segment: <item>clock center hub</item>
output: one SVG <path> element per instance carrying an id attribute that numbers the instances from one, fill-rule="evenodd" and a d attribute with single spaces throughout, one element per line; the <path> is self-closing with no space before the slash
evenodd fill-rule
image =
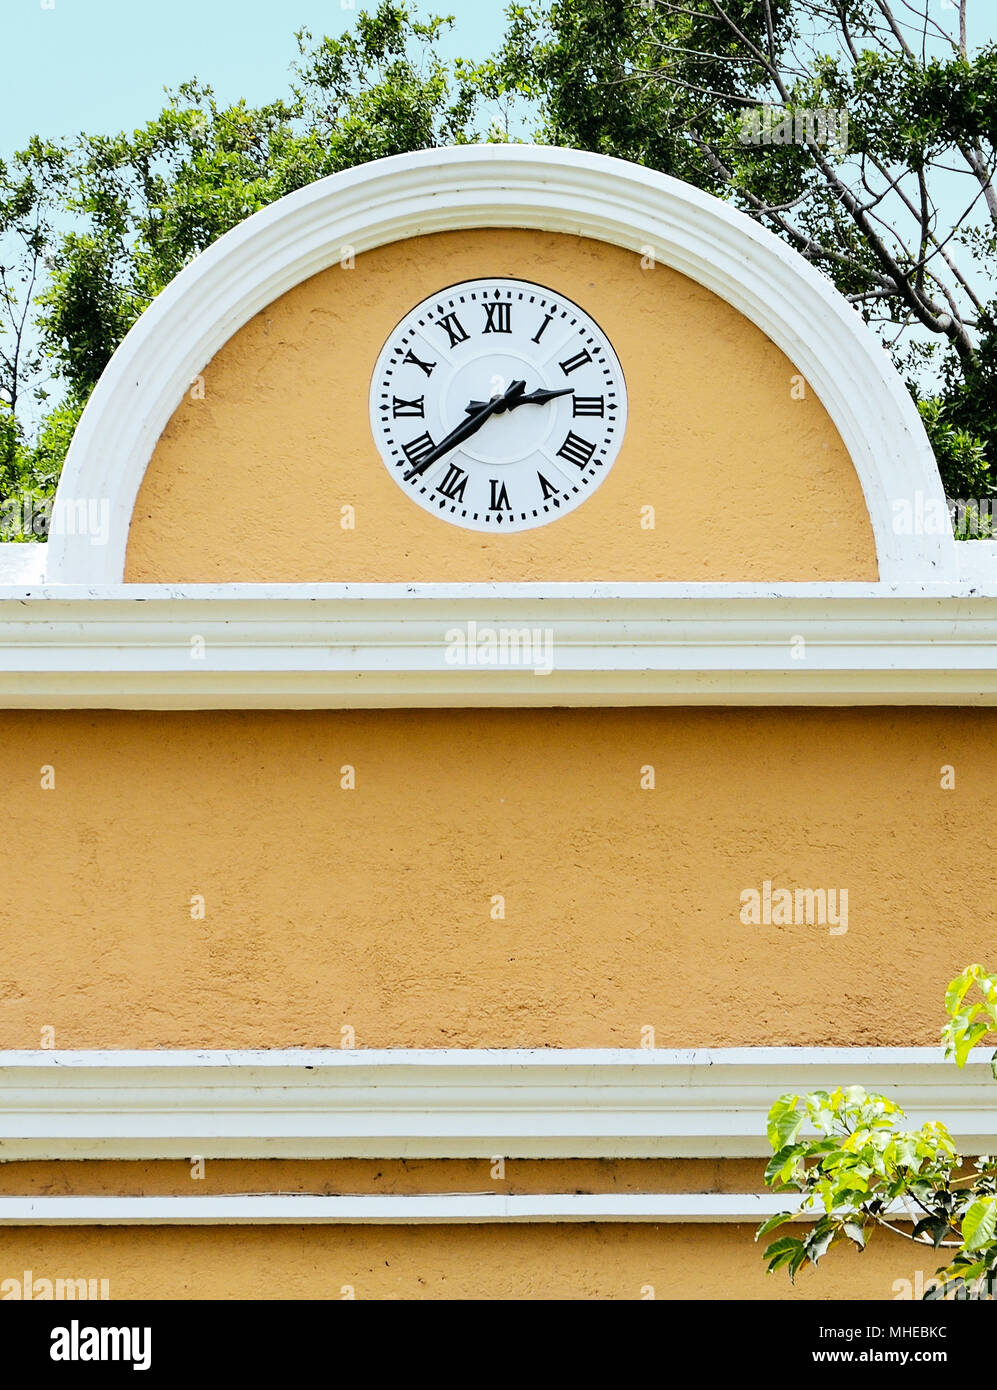
<path id="1" fill-rule="evenodd" d="M 443 392 L 441 400 L 443 419 L 449 429 L 467 417 L 466 407 L 472 401 L 487 401 L 493 397 L 502 395 L 514 380 L 525 380 L 527 392 L 551 387 L 546 373 L 526 356 L 508 350 L 497 352 L 486 347 L 460 365 Z M 530 450 L 543 444 L 551 432 L 558 413 L 552 404 L 542 411 L 528 406 L 501 412 L 488 421 L 474 437 L 463 444 L 463 452 L 471 459 L 483 464 L 499 466 L 518 462 Z"/>

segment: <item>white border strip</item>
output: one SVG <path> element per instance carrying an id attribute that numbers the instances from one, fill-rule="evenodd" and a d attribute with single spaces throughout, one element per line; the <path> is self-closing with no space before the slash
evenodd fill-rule
<path id="1" fill-rule="evenodd" d="M 0 1197 L 0 1226 L 31 1225 L 77 1226 L 82 1225 L 350 1224 L 439 1224 L 589 1222 L 757 1223 L 780 1211 L 794 1210 L 799 1200 L 792 1194 L 553 1194 L 509 1196 L 490 1193 L 468 1194 L 319 1196 L 303 1195 L 104 1197 Z"/>
<path id="2" fill-rule="evenodd" d="M 708 1050 L 471 1050 L 0 1052 L 0 1159 L 176 1158 L 322 1158 L 749 1157 L 769 1155 L 765 1122 L 770 1105 L 780 1094 L 855 1084 L 898 1100 L 913 1128 L 932 1118 L 947 1123 L 965 1154 L 997 1149 L 997 1085 L 991 1077 L 988 1053 L 973 1054 L 963 1071 L 944 1061 L 939 1048 L 751 1048 Z"/>
<path id="3" fill-rule="evenodd" d="M 104 591 L 0 589 L 0 707 L 177 709 L 710 704 L 732 705 L 941 704 L 997 704 L 997 594 L 945 593 L 927 585 L 887 591 L 877 586 L 837 585 L 818 597 L 800 586 L 599 585 L 255 586 L 114 586 Z M 537 633 L 537 646 L 506 648 L 506 662 L 473 661 L 455 661 L 454 633 Z"/>

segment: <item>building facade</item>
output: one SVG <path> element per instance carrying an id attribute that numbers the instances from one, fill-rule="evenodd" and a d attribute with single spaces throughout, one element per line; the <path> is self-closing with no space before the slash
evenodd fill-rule
<path id="1" fill-rule="evenodd" d="M 78 426 L 46 545 L 2 548 L 0 687 L 10 818 L 0 1028 L 0 1297 L 43 1296 L 61 1280 L 105 1280 L 111 1297 L 481 1298 L 898 1297 L 917 1282 L 909 1251 L 877 1239 L 866 1253 L 837 1252 L 796 1286 L 766 1276 L 752 1228 L 784 1201 L 764 1191 L 765 1113 L 778 1094 L 852 1082 L 898 1097 L 913 1121 L 945 1118 L 969 1153 L 995 1139 L 988 1065 L 946 1066 L 937 1043 L 944 984 L 970 959 L 992 960 L 984 831 L 994 816 L 997 549 L 953 540 L 935 464 L 915 408 L 876 339 L 818 272 L 743 215 L 670 178 L 596 155 L 488 145 L 384 159 L 306 188 L 250 219 L 197 259 L 152 305 L 114 357 Z"/>

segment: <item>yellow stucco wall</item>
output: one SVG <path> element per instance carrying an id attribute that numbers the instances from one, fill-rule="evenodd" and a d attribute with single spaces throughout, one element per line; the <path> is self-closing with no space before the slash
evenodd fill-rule
<path id="1" fill-rule="evenodd" d="M 668 267 L 642 268 L 639 256 L 593 240 L 525 230 L 485 230 L 413 238 L 360 255 L 353 269 L 334 267 L 304 282 L 247 322 L 203 369 L 203 380 L 181 402 L 152 456 L 135 508 L 128 545 L 126 579 L 137 581 L 869 580 L 878 577 L 875 551 L 861 488 L 840 438 L 811 387 L 800 400 L 795 366 L 763 333 L 717 296 Z M 424 297 L 463 279 L 486 275 L 531 279 L 572 298 L 594 316 L 617 349 L 629 387 L 629 422 L 621 453 L 607 481 L 578 510 L 541 529 L 501 536 L 460 530 L 424 512 L 405 497 L 381 463 L 370 434 L 367 399 L 374 360 L 401 316 Z M 343 506 L 355 507 L 355 530 L 340 526 Z M 653 531 L 640 526 L 645 507 L 655 508 Z"/>
<path id="2" fill-rule="evenodd" d="M 553 1224 L 549 1225 L 167 1227 L 125 1228 L 10 1228 L 4 1232 L 0 1277 L 22 1279 L 26 1269 L 36 1278 L 84 1277 L 107 1278 L 114 1299 L 340 1299 L 347 1285 L 356 1299 L 642 1299 L 651 1288 L 656 1299 L 893 1299 L 898 1278 L 913 1282 L 917 1266 L 930 1278 L 933 1254 L 877 1236 L 865 1252 L 836 1248 L 816 1271 L 804 1270 L 793 1287 L 783 1273 L 767 1277 L 750 1225 Z"/>
<path id="3" fill-rule="evenodd" d="M 493 1159 L 419 1159 L 247 1160 L 207 1159 L 199 1166 L 183 1160 L 0 1161 L 0 1195 L 199 1196 L 270 1192 L 335 1195 L 346 1194 L 415 1195 L 429 1193 L 495 1193 L 503 1195 L 550 1193 L 739 1193 L 764 1191 L 763 1166 L 755 1159 L 506 1159 L 502 1177 L 492 1175 Z"/>
<path id="4" fill-rule="evenodd" d="M 0 964 L 0 1047 L 36 1047 L 48 1027 L 58 1048 L 338 1046 L 346 1024 L 361 1047 L 636 1047 L 643 1025 L 654 1025 L 658 1046 L 928 1044 L 937 1040 L 943 985 L 964 962 L 993 956 L 986 835 L 997 808 L 991 757 L 997 722 L 995 710 L 645 710 L 198 713 L 4 712 L 0 717 L 9 817 L 5 849 L 5 942 Z M 848 932 L 839 936 L 818 925 L 744 925 L 740 894 L 768 880 L 776 886 L 848 889 Z M 956 790 L 941 790 L 942 764 L 955 766 Z M 641 790 L 641 767 L 654 765 L 656 790 Z M 193 894 L 205 896 L 206 919 L 191 920 Z M 341 768 L 355 768 L 356 790 L 341 790 Z M 55 789 L 42 790 L 42 766 L 55 768 Z M 495 896 L 504 898 L 504 919 L 492 918 Z"/>
<path id="5" fill-rule="evenodd" d="M 0 712 L 8 801 L 4 949 L 0 959 L 0 1048 L 337 1047 L 348 1024 L 359 1047 L 637 1047 L 650 1024 L 658 1047 L 933 1044 L 944 984 L 965 961 L 992 956 L 984 830 L 997 810 L 991 759 L 997 712 L 983 709 L 683 710 L 654 709 L 212 713 Z M 382 247 L 303 282 L 235 332 L 179 406 L 153 452 L 132 519 L 125 575 L 131 581 L 874 580 L 879 572 L 861 489 L 843 444 L 811 387 L 801 400 L 795 365 L 736 310 L 679 273 L 593 240 L 527 231 L 489 230 L 422 237 Z M 338 1298 L 346 1285 L 360 1298 L 546 1297 L 665 1298 L 889 1298 L 916 1261 L 880 1239 L 862 1256 L 844 1249 L 796 1285 L 767 1277 L 749 1226 L 605 1225 L 4 1229 L 0 1276 L 109 1278 L 114 1298 Z M 381 463 L 368 428 L 369 374 L 385 339 L 411 305 L 455 281 L 488 275 L 534 279 L 583 305 L 609 335 L 627 376 L 630 423 L 611 477 L 580 509 L 546 528 L 509 536 L 462 531 L 424 513 L 402 494 Z M 501 1186 L 480 1162 L 209 1163 L 201 1184 L 179 1163 L 0 1164 L 0 1192 L 531 1191 L 748 1191 L 760 1188 L 762 1161 L 513 1162 Z M 741 921 L 743 891 L 772 886 L 848 893 L 847 930 Z M 942 790 L 942 765 L 956 767 L 956 790 Z M 341 527 L 341 508 L 355 508 L 355 529 Z"/>
<path id="6" fill-rule="evenodd" d="M 877 1235 L 859 1260 L 848 1246 L 833 1251 L 815 1273 L 807 1267 L 793 1287 L 784 1272 L 768 1278 L 752 1225 L 585 1223 L 553 1225 L 150 1227 L 5 1228 L 0 1234 L 0 1299 L 21 1296 L 27 1269 L 37 1291 L 39 1279 L 106 1279 L 110 1298 L 244 1298 L 339 1299 L 348 1288 L 357 1299 L 554 1298 L 640 1299 L 652 1292 L 657 1299 L 891 1299 L 931 1277 L 938 1260 L 886 1234 Z M 320 1194 L 537 1193 L 747 1192 L 761 1190 L 763 1162 L 756 1160 L 507 1160 L 503 1179 L 492 1177 L 492 1160 L 207 1161 L 193 1178 L 189 1162 L 29 1162 L 0 1164 L 0 1195 L 198 1195 L 271 1192 Z"/>

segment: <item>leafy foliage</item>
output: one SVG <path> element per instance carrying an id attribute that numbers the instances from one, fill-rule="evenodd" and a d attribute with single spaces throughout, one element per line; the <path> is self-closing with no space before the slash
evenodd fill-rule
<path id="1" fill-rule="evenodd" d="M 157 118 L 130 135 L 82 137 L 72 154 L 71 206 L 77 228 L 62 239 L 58 266 L 43 300 L 42 330 L 65 378 L 81 393 L 90 390 L 120 339 L 154 296 L 198 253 L 249 216 L 306 184 L 366 161 L 463 139 L 473 103 L 469 86 L 452 93 L 444 67 L 429 53 L 421 64 L 407 51 L 413 43 L 429 51 L 444 21 L 421 23 L 408 19 L 404 7 L 384 1 L 375 14 L 359 13 L 354 31 L 309 47 L 312 37 L 306 30 L 298 33 L 299 59 L 291 97 L 254 110 L 241 102 L 221 109 L 208 86 L 184 83 Z"/>
<path id="2" fill-rule="evenodd" d="M 445 20 L 418 21 L 404 0 L 381 0 L 337 38 L 299 31 L 297 60 L 288 90 L 263 106 L 219 105 L 210 86 L 195 80 L 182 84 L 156 117 L 132 132 L 86 134 L 65 142 L 36 139 L 0 167 L 0 502 L 52 492 L 68 432 L 114 349 L 151 300 L 189 261 L 239 222 L 298 187 L 368 160 L 443 144 L 507 138 L 511 112 L 536 139 L 622 157 L 677 176 L 735 204 L 813 261 L 881 334 L 919 405 L 949 496 L 971 502 L 959 519 L 960 533 L 990 533 L 971 501 L 997 494 L 997 304 L 992 283 L 997 241 L 997 46 L 967 49 L 964 0 L 939 13 L 933 0 L 905 0 L 900 20 L 887 0 L 529 0 L 512 3 L 502 51 L 483 64 L 441 61 L 437 45 Z M 810 111 L 847 112 L 848 144 L 837 149 L 812 132 L 783 144 L 745 138 L 751 122 L 776 114 L 791 127 Z M 964 215 L 947 219 L 936 195 L 936 182 L 967 184 Z M 477 124 L 488 102 L 505 111 L 506 127 Z"/>
<path id="3" fill-rule="evenodd" d="M 991 1032 L 997 1032 L 997 975 L 990 974 L 977 963 L 967 967 L 948 987 L 945 997 L 945 1008 L 949 1017 L 942 1034 L 947 1057 L 955 1061 L 957 1066 L 963 1067 L 972 1048 L 977 1045 Z M 982 999 L 967 1004 L 967 997 L 975 987 L 979 989 Z M 997 1080 L 997 1051 L 991 1059 L 992 1069 Z"/>
<path id="4" fill-rule="evenodd" d="M 969 52 L 964 29 L 968 0 L 940 7 L 931 0 L 798 0 L 536 0 L 513 6 L 508 43 L 484 75 L 490 96 L 513 87 L 539 106 L 538 140 L 581 147 L 646 164 L 729 200 L 812 260 L 880 333 L 916 398 L 936 407 L 926 418 L 947 493 L 954 498 L 977 498 L 997 493 L 997 346 L 993 264 L 997 249 L 997 45 Z M 823 139 L 802 118 L 821 112 L 847 117 L 845 141 Z M 774 117 L 790 138 L 767 139 Z M 950 198 L 961 203 L 955 220 L 942 210 Z"/>
<path id="5" fill-rule="evenodd" d="M 886 1097 L 869 1095 L 859 1086 L 778 1098 L 768 1116 L 768 1138 L 774 1153 L 765 1170 L 765 1182 L 776 1191 L 801 1193 L 800 1211 L 819 1213 L 806 1235 L 782 1235 L 763 1252 L 770 1272 L 786 1267 L 792 1280 L 805 1264 L 815 1265 L 834 1245 L 846 1240 L 863 1250 L 877 1226 L 914 1242 L 945 1250 L 947 1259 L 925 1297 L 991 1298 L 997 1285 L 997 1157 L 982 1155 L 968 1170 L 944 1124 L 930 1121 L 914 1132 L 900 1127 L 904 1112 Z M 950 983 L 944 999 L 948 1020 L 942 1031 L 947 1056 L 962 1068 L 972 1048 L 997 1029 L 997 977 L 972 964 Z M 759 1226 L 757 1239 L 794 1221 L 796 1214 L 786 1209 Z M 975 985 L 983 999 L 966 1003 Z M 997 1078 L 997 1051 L 990 1062 Z"/>
<path id="6" fill-rule="evenodd" d="M 193 80 L 180 86 L 157 117 L 133 132 L 83 136 L 66 143 L 35 141 L 0 170 L 0 501 L 51 494 L 78 413 L 118 344 L 152 299 L 191 259 L 247 217 L 310 182 L 372 159 L 468 140 L 480 94 L 460 64 L 452 72 L 433 54 L 444 20 L 416 21 L 403 4 L 381 0 L 374 12 L 358 12 L 352 31 L 316 41 L 306 29 L 297 34 L 298 57 L 289 93 L 265 106 L 219 105 L 210 87 Z M 45 413 L 53 377 L 61 381 L 64 397 L 56 410 Z M 31 443 L 25 421 L 29 408 L 44 411 Z M 15 528 L 13 538 L 36 538 Z"/>

